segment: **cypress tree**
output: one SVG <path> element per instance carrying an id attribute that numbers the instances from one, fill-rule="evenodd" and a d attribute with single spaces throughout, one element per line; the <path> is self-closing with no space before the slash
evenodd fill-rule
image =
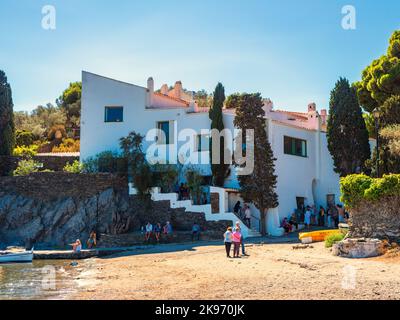
<path id="1" fill-rule="evenodd" d="M 254 129 L 254 149 L 246 144 L 245 152 L 247 157 L 252 154 L 254 157 L 254 170 L 249 175 L 238 175 L 241 196 L 246 202 L 253 203 L 260 212 L 261 228 L 261 234 L 266 236 L 266 218 L 267 210 L 278 206 L 278 196 L 275 191 L 277 182 L 277 177 L 275 174 L 275 164 L 276 158 L 274 157 L 272 149 L 267 137 L 266 128 L 265 112 L 263 108 L 263 103 L 260 93 L 254 94 L 243 94 L 239 100 L 234 121 L 235 127 L 240 128 L 245 136 L 245 129 Z M 243 149 L 243 147 L 238 145 L 239 141 L 236 138 L 236 148 Z M 244 168 L 244 164 L 236 166 Z"/>
<path id="2" fill-rule="evenodd" d="M 224 130 L 223 115 L 222 110 L 224 105 L 225 97 L 225 91 L 223 85 L 220 83 L 218 83 L 215 89 L 213 96 L 213 102 L 209 112 L 209 117 L 211 121 L 211 129 L 215 129 L 221 132 Z M 212 164 L 212 152 L 210 152 L 211 163 L 211 167 L 213 179 L 213 184 L 216 186 L 223 187 L 225 179 L 226 179 L 230 165 L 224 163 L 224 156 L 225 152 L 230 152 L 226 149 L 225 151 L 223 138 L 220 138 L 220 145 L 219 164 Z M 210 146 L 210 150 L 214 150 L 212 146 L 213 142 L 211 139 Z"/>
<path id="3" fill-rule="evenodd" d="M 370 154 L 369 135 L 363 118 L 362 111 L 357 98 L 356 90 L 351 86 L 346 78 L 340 78 L 331 93 L 330 102 L 329 118 L 327 128 L 327 132 L 328 148 L 334 160 L 334 170 L 342 176 L 362 172 L 365 168 L 365 161 L 370 158 Z"/>
<path id="4" fill-rule="evenodd" d="M 15 142 L 15 130 L 13 110 L 12 94 L 11 89 L 4 71 L 0 70 L 0 155 L 3 155 L 7 156 L 12 155 Z"/>

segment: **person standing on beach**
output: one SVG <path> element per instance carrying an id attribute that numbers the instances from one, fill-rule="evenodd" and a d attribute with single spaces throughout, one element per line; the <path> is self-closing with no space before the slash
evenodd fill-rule
<path id="1" fill-rule="evenodd" d="M 226 232 L 224 234 L 224 241 L 226 252 L 227 258 L 231 258 L 230 253 L 233 239 L 232 238 L 232 227 L 228 227 Z"/>
<path id="2" fill-rule="evenodd" d="M 307 229 L 310 229 L 311 222 L 311 218 L 312 214 L 311 209 L 308 205 L 307 207 L 307 211 L 306 209 L 304 220 L 304 224 L 305 224 Z"/>
<path id="3" fill-rule="evenodd" d="M 238 221 L 237 221 L 234 228 L 233 227 L 233 231 L 234 233 L 237 229 L 242 235 L 241 243 L 242 255 L 244 256 L 248 256 L 245 251 L 245 239 L 242 233 L 241 232 L 240 222 Z"/>
<path id="4" fill-rule="evenodd" d="M 234 248 L 234 254 L 233 258 L 240 258 L 239 254 L 240 250 L 240 246 L 242 239 L 242 235 L 240 229 L 236 228 L 236 230 L 232 233 L 232 237 Z"/>

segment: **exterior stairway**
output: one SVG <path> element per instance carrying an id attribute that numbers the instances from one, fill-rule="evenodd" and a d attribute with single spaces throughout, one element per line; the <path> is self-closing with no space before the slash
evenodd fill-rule
<path id="1" fill-rule="evenodd" d="M 191 200 L 186 200 L 182 201 L 178 200 L 178 195 L 175 193 L 160 193 L 159 187 L 152 190 L 152 201 L 170 201 L 170 208 L 174 209 L 183 208 L 188 214 L 193 213 L 204 213 L 207 221 L 231 221 L 233 227 L 238 220 L 240 223 L 242 233 L 245 238 L 254 237 L 261 237 L 261 235 L 258 231 L 248 228 L 235 214 L 231 212 L 227 212 L 223 209 L 221 213 L 213 213 L 212 211 L 211 204 L 201 205 L 193 205 Z M 211 186 L 212 192 L 220 192 L 220 198 L 224 200 L 224 189 L 213 187 Z M 129 188 L 129 192 L 132 196 L 136 192 L 130 183 Z M 221 203 L 220 208 L 225 208 L 222 202 Z"/>

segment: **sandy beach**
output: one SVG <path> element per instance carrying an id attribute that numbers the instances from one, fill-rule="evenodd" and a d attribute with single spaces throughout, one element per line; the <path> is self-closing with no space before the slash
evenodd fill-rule
<path id="1" fill-rule="evenodd" d="M 222 245 L 209 245 L 194 247 L 188 246 L 174 252 L 153 252 L 102 259 L 92 259 L 86 262 L 87 267 L 77 280 L 80 286 L 79 292 L 71 297 L 74 299 L 203 299 L 214 299 L 218 300 L 231 299 L 237 300 L 244 299 L 268 300 L 273 299 L 310 299 L 314 300 L 357 299 L 400 299 L 400 259 L 396 257 L 389 258 L 385 257 L 353 260 L 333 256 L 323 243 L 317 243 L 306 249 L 294 249 L 295 243 L 283 244 L 247 244 L 247 251 L 250 256 L 239 259 L 227 259 Z M 164 251 L 167 247 L 159 249 Z"/>

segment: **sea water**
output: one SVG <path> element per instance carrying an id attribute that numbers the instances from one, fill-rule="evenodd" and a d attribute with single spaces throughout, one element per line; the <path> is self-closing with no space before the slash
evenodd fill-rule
<path id="1" fill-rule="evenodd" d="M 77 292 L 78 288 L 77 279 L 79 279 L 79 274 L 84 268 L 86 262 L 75 262 L 63 260 L 34 260 L 33 263 L 13 264 L 0 264 L 0 300 L 26 300 L 59 299 L 68 299 L 73 293 Z"/>

